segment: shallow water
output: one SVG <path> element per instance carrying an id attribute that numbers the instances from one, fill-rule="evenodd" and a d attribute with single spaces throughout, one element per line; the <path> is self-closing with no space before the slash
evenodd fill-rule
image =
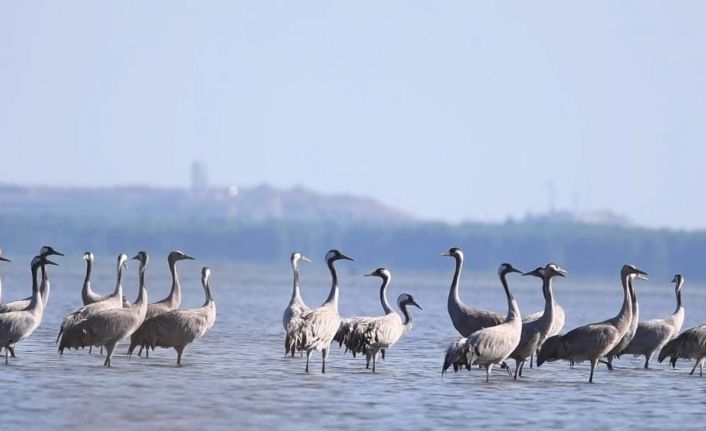
<path id="1" fill-rule="evenodd" d="M 8 429 L 62 427 L 124 429 L 176 428 L 305 429 L 327 427 L 356 430 L 366 427 L 394 429 L 431 429 L 486 426 L 503 429 L 512 426 L 596 429 L 628 426 L 702 428 L 706 414 L 704 398 L 706 379 L 687 376 L 693 363 L 679 361 L 677 371 L 652 361 L 653 370 L 642 370 L 643 359 L 622 357 L 613 373 L 599 368 L 591 385 L 587 384 L 589 365 L 581 364 L 572 370 L 563 362 L 526 370 L 524 378 L 516 382 L 496 368 L 488 385 L 481 370 L 439 375 L 446 344 L 457 336 L 445 309 L 453 261 L 441 261 L 437 273 L 394 272 L 389 294 L 392 301 L 403 291 L 412 293 L 425 310 L 414 310 L 414 330 L 391 349 L 375 375 L 364 369 L 364 359 L 354 359 L 334 346 L 324 375 L 319 373 L 320 355 L 313 356 L 313 374 L 305 375 L 303 358 L 283 358 L 282 311 L 290 297 L 291 277 L 289 266 L 257 267 L 214 262 L 211 286 L 219 309 L 216 325 L 205 337 L 186 349 L 181 368 L 176 367 L 174 350 L 158 350 L 149 358 L 125 358 L 126 343 L 120 346 L 112 369 L 104 369 L 100 355 L 75 350 L 59 357 L 54 342 L 62 316 L 79 305 L 84 267 L 79 255 L 55 259 L 62 266 L 50 269 L 52 292 L 42 325 L 31 338 L 17 345 L 17 357 L 6 367 L 0 364 L 0 379 L 5 397 L 1 420 Z M 617 273 L 614 280 L 558 280 L 555 285 L 556 299 L 566 308 L 567 318 L 565 329 L 615 316 L 622 300 Z M 339 266 L 342 289 L 340 307 L 342 315 L 379 315 L 378 281 L 359 275 L 372 269 L 344 261 Z M 495 276 L 466 273 L 462 281 L 462 299 L 473 306 L 503 311 L 506 301 Z M 661 317 L 673 311 L 675 300 L 670 280 L 654 280 L 637 285 L 643 318 Z M 31 287 L 27 259 L 2 266 L 4 302 L 28 295 Z M 302 265 L 303 298 L 311 305 L 322 302 L 330 285 L 322 263 Z M 199 261 L 178 264 L 184 290 L 182 307 L 200 306 L 203 301 Z M 511 276 L 510 282 L 524 314 L 542 309 L 540 280 Z M 706 321 L 706 290 L 687 281 L 683 292 L 687 309 L 685 329 Z M 170 283 L 165 258 L 154 256 L 147 273 L 148 291 L 153 301 L 167 295 Z M 99 256 L 94 269 L 93 288 L 103 294 L 114 287 L 114 258 Z M 136 265 L 133 261 L 124 285 L 126 295 L 133 299 L 137 294 Z"/>

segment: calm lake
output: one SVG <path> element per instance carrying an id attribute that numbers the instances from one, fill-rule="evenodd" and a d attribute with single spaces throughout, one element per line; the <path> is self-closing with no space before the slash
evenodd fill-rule
<path id="1" fill-rule="evenodd" d="M 624 357 L 616 362 L 616 370 L 610 373 L 602 366 L 596 373 L 593 386 L 587 383 L 589 370 L 587 362 L 570 369 L 567 363 L 550 363 L 534 369 L 525 368 L 525 377 L 517 382 L 496 367 L 488 385 L 481 370 L 440 375 L 446 345 L 457 336 L 445 308 L 454 261 L 440 258 L 437 272 L 419 273 L 392 271 L 393 279 L 388 293 L 392 303 L 400 292 L 412 293 L 425 310 L 412 309 L 415 328 L 388 352 L 387 360 L 379 363 L 377 375 L 365 370 L 363 358 L 354 359 L 334 346 L 327 365 L 327 375 L 320 375 L 320 355 L 313 355 L 313 374 L 304 374 L 304 358 L 284 358 L 282 315 L 291 293 L 291 270 L 287 261 L 276 267 L 262 267 L 213 262 L 187 261 L 178 264 L 183 288 L 182 308 L 202 305 L 200 266 L 209 263 L 212 269 L 211 288 L 219 310 L 215 326 L 206 336 L 186 349 L 182 367 L 177 368 L 174 350 L 157 350 L 149 359 L 125 357 L 126 342 L 119 347 L 110 370 L 102 366 L 103 358 L 84 349 L 59 356 L 54 343 L 62 317 L 81 304 L 80 292 L 85 268 L 80 255 L 51 258 L 62 266 L 50 268 L 51 296 L 42 325 L 30 338 L 17 345 L 17 359 L 0 369 L 4 401 L 1 417 L 5 429 L 79 428 L 84 429 L 295 429 L 449 429 L 489 427 L 505 429 L 509 427 L 599 429 L 635 426 L 642 428 L 703 428 L 706 420 L 706 378 L 687 376 L 693 363 L 680 361 L 675 371 L 653 360 L 652 369 L 642 370 L 643 358 Z M 566 308 L 566 329 L 614 316 L 620 308 L 622 297 L 617 268 L 614 280 L 559 279 L 555 283 L 555 297 Z M 361 276 L 372 269 L 353 262 L 338 263 L 341 282 L 340 313 L 344 315 L 379 315 L 378 280 Z M 506 312 L 506 303 L 497 276 L 467 272 L 462 279 L 461 297 L 469 305 Z M 675 302 L 671 278 L 637 283 L 642 319 L 661 317 L 673 311 Z M 30 295 L 29 260 L 10 256 L 14 263 L 2 264 L 3 302 Z M 302 264 L 302 292 L 306 302 L 313 307 L 325 300 L 330 284 L 323 262 L 319 258 L 312 264 Z M 540 279 L 512 275 L 508 278 L 524 315 L 543 308 Z M 706 322 L 706 288 L 690 282 L 687 273 L 683 296 L 686 308 L 685 328 Z M 152 256 L 147 275 L 149 301 L 163 299 L 171 286 L 165 256 Z M 113 289 L 115 281 L 115 256 L 98 255 L 94 266 L 93 289 L 103 294 Z M 132 261 L 124 284 L 125 292 L 133 301 L 137 293 L 137 262 Z"/>

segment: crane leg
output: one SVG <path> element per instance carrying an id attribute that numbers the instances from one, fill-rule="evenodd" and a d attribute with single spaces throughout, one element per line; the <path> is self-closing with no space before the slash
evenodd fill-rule
<path id="1" fill-rule="evenodd" d="M 598 362 L 598 360 L 592 359 L 591 362 L 591 368 L 589 380 L 589 383 L 593 383 L 592 379 L 593 379 L 594 370 Z"/>
<path id="2" fill-rule="evenodd" d="M 530 368 L 533 368 L 534 356 L 534 355 L 533 353 L 530 357 Z"/>
<path id="3" fill-rule="evenodd" d="M 184 348 L 183 346 L 178 346 L 180 347 L 175 347 L 175 349 L 177 353 L 177 365 L 180 366 L 181 366 L 181 359 Z"/>
<path id="4" fill-rule="evenodd" d="M 6 344 L 5 349 L 5 365 L 9 365 L 9 350 Z"/>
<path id="5" fill-rule="evenodd" d="M 10 352 L 10 356 L 13 358 L 16 358 L 14 346 L 14 343 L 13 345 L 9 345 L 8 348 Z"/>
<path id="6" fill-rule="evenodd" d="M 518 374 L 521 366 L 521 362 L 520 360 L 516 360 L 516 366 L 514 376 L 514 380 L 517 380 Z"/>
<path id="7" fill-rule="evenodd" d="M 306 363 L 305 372 L 308 373 L 309 371 L 309 362 L 311 353 L 308 349 L 307 352 L 306 359 Z"/>
<path id="8" fill-rule="evenodd" d="M 647 369 L 649 368 L 649 363 L 651 359 L 652 355 L 652 353 L 645 355 L 645 359 L 644 368 Z"/>
<path id="9" fill-rule="evenodd" d="M 599 362 L 607 365 L 608 370 L 613 371 L 612 358 L 613 357 L 608 357 L 608 360 L 600 360 Z"/>
<path id="10" fill-rule="evenodd" d="M 486 368 L 486 383 L 489 383 L 489 377 L 492 370 L 492 368 L 493 364 L 491 363 L 489 364 L 487 364 L 485 368 Z"/>
<path id="11" fill-rule="evenodd" d="M 373 364 L 372 371 L 374 374 L 376 371 L 376 366 L 377 352 L 373 352 L 372 357 Z"/>
<path id="12" fill-rule="evenodd" d="M 143 349 L 144 346 L 140 345 L 140 347 L 138 351 L 138 354 L 136 355 L 141 356 Z"/>
<path id="13" fill-rule="evenodd" d="M 111 344 L 106 344 L 106 359 L 104 363 L 104 366 L 109 367 L 111 367 L 111 360 L 116 343 L 109 343 Z"/>
<path id="14" fill-rule="evenodd" d="M 322 349 L 322 374 L 325 374 L 326 356 L 327 358 L 327 349 Z"/>

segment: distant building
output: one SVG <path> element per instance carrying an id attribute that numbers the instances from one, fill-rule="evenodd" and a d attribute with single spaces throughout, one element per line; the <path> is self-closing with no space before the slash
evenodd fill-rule
<path id="1" fill-rule="evenodd" d="M 198 195 L 203 195 L 207 193 L 209 188 L 208 176 L 207 167 L 203 161 L 194 161 L 191 166 L 191 189 L 193 194 Z"/>

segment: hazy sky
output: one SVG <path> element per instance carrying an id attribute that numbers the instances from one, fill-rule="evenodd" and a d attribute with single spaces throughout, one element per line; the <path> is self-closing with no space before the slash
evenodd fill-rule
<path id="1" fill-rule="evenodd" d="M 198 158 L 207 164 L 212 183 L 247 186 L 265 182 L 284 187 L 301 185 L 322 191 L 370 195 L 421 217 L 457 221 L 465 219 L 501 220 L 547 209 L 549 183 L 555 186 L 557 207 L 584 211 L 610 209 L 644 225 L 706 228 L 706 168 L 706 1 L 565 2 L 323 1 L 177 2 L 173 1 L 53 2 L 2 2 L 0 17 L 0 182 L 67 185 L 104 185 L 123 184 L 188 185 L 191 161 Z"/>

